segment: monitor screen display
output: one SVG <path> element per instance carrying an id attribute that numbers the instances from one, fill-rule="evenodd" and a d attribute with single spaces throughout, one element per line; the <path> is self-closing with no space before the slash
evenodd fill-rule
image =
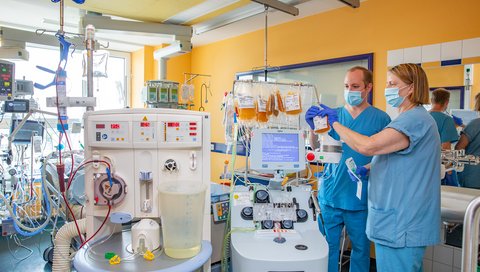
<path id="1" fill-rule="evenodd" d="M 299 143 L 298 134 L 292 133 L 262 133 L 262 162 L 299 162 Z"/>
<path id="2" fill-rule="evenodd" d="M 31 120 L 27 120 L 15 136 L 12 143 L 28 144 L 31 140 L 32 135 L 42 136 L 43 139 L 44 129 L 44 122 L 42 122 Z M 20 119 L 15 119 L 17 120 L 12 120 L 11 129 L 10 127 L 10 132 L 11 134 L 22 120 Z"/>
<path id="3" fill-rule="evenodd" d="M 256 129 L 253 132 L 250 148 L 250 168 L 256 170 L 269 172 L 276 170 L 282 170 L 292 172 L 300 171 L 305 169 L 305 142 L 302 131 L 281 129 Z"/>

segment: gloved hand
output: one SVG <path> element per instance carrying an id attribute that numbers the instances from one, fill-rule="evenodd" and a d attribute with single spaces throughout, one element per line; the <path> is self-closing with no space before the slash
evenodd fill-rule
<path id="1" fill-rule="evenodd" d="M 336 109 L 332 109 L 327 106 L 323 104 L 320 104 L 321 108 L 319 114 L 322 117 L 328 116 L 328 122 L 331 127 L 333 127 L 333 123 L 336 122 L 338 122 L 338 113 Z"/>
<path id="2" fill-rule="evenodd" d="M 463 122 L 462 118 L 452 115 L 452 117 L 454 121 L 455 125 L 460 126 L 464 125 L 463 124 Z"/>
<path id="3" fill-rule="evenodd" d="M 305 115 L 305 119 L 307 123 L 311 128 L 313 130 L 315 126 L 314 125 L 313 118 L 319 115 L 320 111 L 320 108 L 316 106 L 311 106 L 307 111 Z"/>
<path id="4" fill-rule="evenodd" d="M 358 166 L 356 169 L 355 173 L 358 177 L 359 178 L 366 177 L 368 175 L 369 171 L 370 170 L 363 166 Z M 357 182 L 358 180 L 349 170 L 348 173 L 352 181 Z"/>

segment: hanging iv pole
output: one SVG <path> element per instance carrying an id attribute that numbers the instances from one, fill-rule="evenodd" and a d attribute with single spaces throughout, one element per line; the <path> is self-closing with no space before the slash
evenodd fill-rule
<path id="1" fill-rule="evenodd" d="M 265 23 L 264 40 L 265 44 L 264 53 L 264 79 L 265 83 L 267 81 L 268 65 L 268 7 L 269 6 L 265 5 Z"/>
<path id="2" fill-rule="evenodd" d="M 265 29 L 264 38 L 265 42 L 264 55 L 264 64 L 263 68 L 264 74 L 264 80 L 267 81 L 268 67 L 269 69 L 268 62 L 268 9 L 271 7 L 282 12 L 295 16 L 299 15 L 299 10 L 295 7 L 277 0 L 251 0 L 254 2 L 264 5 L 265 11 Z M 255 70 L 255 68 L 252 69 Z"/>

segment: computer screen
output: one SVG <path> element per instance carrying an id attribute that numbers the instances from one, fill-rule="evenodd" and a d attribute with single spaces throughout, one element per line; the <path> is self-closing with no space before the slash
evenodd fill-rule
<path id="1" fill-rule="evenodd" d="M 265 170 L 270 171 L 274 170 L 295 171 L 300 171 L 305 169 L 305 143 L 302 131 L 294 130 L 270 129 L 257 129 L 253 131 L 250 149 L 250 160 L 251 158 L 250 168 L 259 171 Z"/>
<path id="2" fill-rule="evenodd" d="M 28 144 L 31 140 L 33 133 L 38 136 L 42 136 L 43 139 L 44 129 L 44 122 L 42 122 L 31 120 L 27 120 L 15 136 L 12 141 L 13 143 L 22 144 Z M 10 129 L 11 134 L 22 120 L 20 119 L 13 119 L 12 122 Z"/>

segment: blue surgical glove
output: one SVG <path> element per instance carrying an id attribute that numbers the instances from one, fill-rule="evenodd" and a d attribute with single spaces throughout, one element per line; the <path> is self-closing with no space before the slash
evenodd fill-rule
<path id="1" fill-rule="evenodd" d="M 362 178 L 367 176 L 370 170 L 363 166 L 357 166 L 355 173 L 358 177 L 358 178 Z M 351 172 L 347 170 L 350 177 L 352 181 L 357 182 L 358 180 Z"/>
<path id="2" fill-rule="evenodd" d="M 464 125 L 463 124 L 463 122 L 462 118 L 452 115 L 452 117 L 454 121 L 455 125 L 460 126 Z"/>
<path id="3" fill-rule="evenodd" d="M 319 113 L 320 116 L 323 117 L 327 116 L 328 118 L 328 122 L 331 127 L 333 127 L 333 123 L 336 122 L 338 122 L 338 113 L 336 109 L 332 109 L 327 106 L 323 104 L 320 104 L 321 108 L 320 112 Z"/>
<path id="4" fill-rule="evenodd" d="M 307 111 L 305 115 L 305 119 L 307 123 L 311 128 L 312 130 L 314 129 L 314 125 L 313 118 L 319 115 L 320 115 L 320 108 L 316 106 L 311 106 Z"/>

